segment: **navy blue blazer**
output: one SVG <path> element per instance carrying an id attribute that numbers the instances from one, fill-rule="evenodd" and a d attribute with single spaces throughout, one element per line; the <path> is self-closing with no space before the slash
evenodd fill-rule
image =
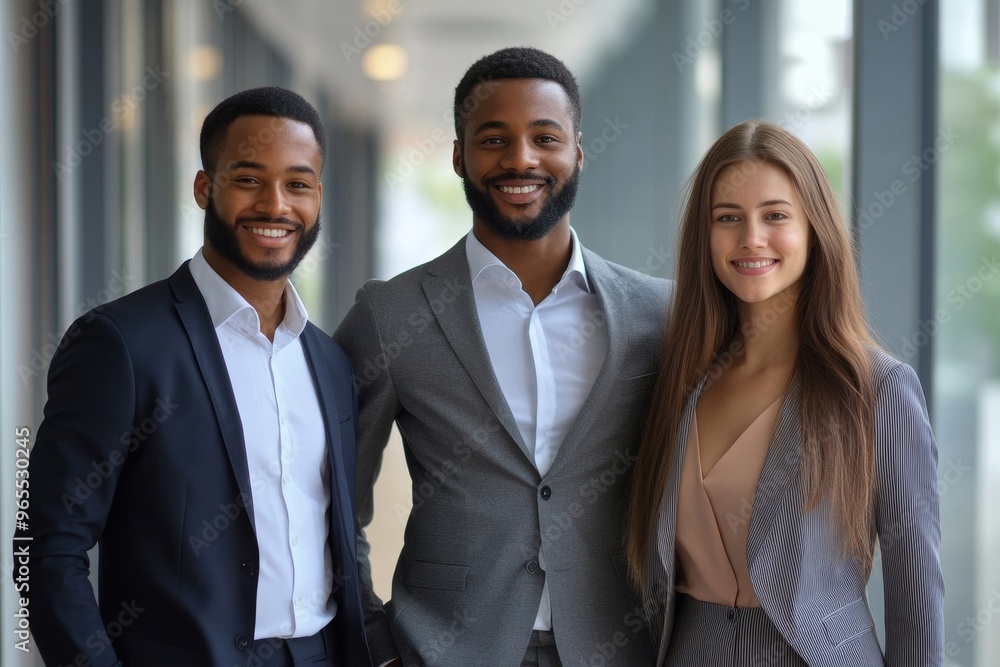
<path id="1" fill-rule="evenodd" d="M 87 313 L 68 328 L 48 375 L 48 399 L 30 458 L 30 614 L 32 634 L 46 664 L 73 664 L 84 655 L 96 666 L 246 665 L 254 632 L 259 554 L 242 426 L 227 369 L 208 310 L 185 262 L 171 277 Z M 334 588 L 338 609 L 334 628 L 344 664 L 370 666 L 357 573 L 354 505 L 356 396 L 349 359 L 331 339 L 310 323 L 301 338 L 325 416 L 332 501 L 329 516 L 329 539 L 334 565 Z M 90 568 L 87 552 L 99 543 L 98 604 L 89 580 Z"/>
<path id="2" fill-rule="evenodd" d="M 886 647 L 880 647 L 866 596 L 867 573 L 852 557 L 840 558 L 839 541 L 830 521 L 827 501 L 805 513 L 803 483 L 799 468 L 802 453 L 798 379 L 794 378 L 784 400 L 756 490 L 750 521 L 746 556 L 751 582 L 763 610 L 796 652 L 812 667 L 925 666 L 944 664 L 944 584 L 939 558 L 940 530 L 936 448 L 918 378 L 911 368 L 879 350 L 871 350 L 875 395 L 875 445 L 876 462 L 873 516 L 880 552 L 885 592 Z M 670 483 L 663 497 L 647 569 L 644 605 L 660 644 L 657 666 L 663 664 L 673 625 L 675 569 L 674 543 L 680 471 L 697 400 L 704 385 L 704 378 L 688 401 L 672 456 Z"/>

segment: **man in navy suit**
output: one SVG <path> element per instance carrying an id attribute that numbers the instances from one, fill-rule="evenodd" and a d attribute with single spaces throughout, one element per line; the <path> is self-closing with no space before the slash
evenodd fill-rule
<path id="1" fill-rule="evenodd" d="M 43 658 L 50 665 L 232 666 L 297 665 L 357 666 L 371 664 L 365 636 L 356 559 L 354 494 L 356 400 L 350 363 L 339 347 L 311 323 L 288 276 L 318 238 L 326 139 L 317 111 L 297 94 L 277 87 L 240 92 L 221 103 L 206 117 L 201 134 L 202 169 L 194 180 L 195 199 L 206 212 L 204 247 L 170 277 L 88 313 L 70 327 L 48 373 L 48 400 L 30 461 L 31 507 L 29 527 L 18 534 L 14 552 L 29 544 L 31 575 L 29 597 L 31 628 Z M 87 553 L 99 543 L 98 596 L 94 599 Z"/>

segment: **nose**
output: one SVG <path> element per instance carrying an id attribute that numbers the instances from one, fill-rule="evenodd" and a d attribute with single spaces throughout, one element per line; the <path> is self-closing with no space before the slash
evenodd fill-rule
<path id="1" fill-rule="evenodd" d="M 537 148 L 531 140 L 526 138 L 522 140 L 511 141 L 504 153 L 499 164 L 502 168 L 518 172 L 524 172 L 537 167 L 539 163 Z"/>
<path id="2" fill-rule="evenodd" d="M 746 248 L 758 248 L 766 245 L 766 231 L 762 221 L 754 219 L 748 219 L 742 227 L 741 242 L 742 246 Z"/>
<path id="3" fill-rule="evenodd" d="M 261 188 L 255 206 L 255 210 L 272 218 L 282 217 L 287 215 L 291 209 L 287 195 L 282 185 L 278 183 Z"/>

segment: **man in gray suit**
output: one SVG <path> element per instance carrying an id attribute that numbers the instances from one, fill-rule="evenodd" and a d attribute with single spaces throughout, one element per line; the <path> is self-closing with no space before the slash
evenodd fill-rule
<path id="1" fill-rule="evenodd" d="M 360 391 L 358 494 L 362 526 L 373 517 L 372 491 L 393 420 L 400 428 L 414 496 L 390 601 L 385 605 L 373 594 L 366 601 L 366 625 L 376 664 L 472 666 L 652 664 L 656 653 L 622 563 L 622 532 L 627 487 L 656 366 L 670 283 L 609 263 L 582 247 L 568 221 L 582 165 L 580 96 L 574 77 L 558 59 L 532 48 L 503 49 L 474 63 L 456 89 L 454 165 L 473 213 L 473 231 L 446 253 L 387 282 L 367 282 L 335 336 L 353 360 Z M 359 544 L 362 575 L 370 593 L 369 545 L 361 534 Z"/>

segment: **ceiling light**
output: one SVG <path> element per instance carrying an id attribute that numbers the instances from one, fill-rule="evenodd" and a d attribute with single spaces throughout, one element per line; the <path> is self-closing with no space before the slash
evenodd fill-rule
<path id="1" fill-rule="evenodd" d="M 217 77 L 222 68 L 222 57 L 220 52 L 216 47 L 206 45 L 195 47 L 189 52 L 189 65 L 191 77 L 195 82 L 204 82 L 209 81 Z"/>
<path id="2" fill-rule="evenodd" d="M 399 45 L 383 44 L 370 47 L 364 54 L 362 62 L 362 69 L 369 78 L 376 81 L 390 81 L 398 79 L 405 74 L 408 64 L 407 52 Z"/>

